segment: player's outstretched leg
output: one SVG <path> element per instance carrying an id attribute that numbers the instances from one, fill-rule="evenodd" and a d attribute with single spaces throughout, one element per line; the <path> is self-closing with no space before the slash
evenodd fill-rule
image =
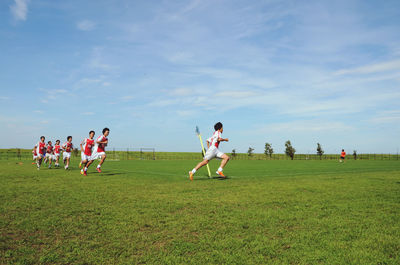
<path id="1" fill-rule="evenodd" d="M 220 157 L 222 158 L 221 164 L 217 171 L 215 172 L 219 175 L 223 177 L 225 177 L 225 176 L 222 171 L 223 171 L 223 169 L 230 159 L 230 157 L 228 155 L 224 154 Z"/>
<path id="2" fill-rule="evenodd" d="M 40 170 L 40 167 L 42 162 L 42 158 L 39 154 L 37 157 L 36 165 L 37 163 L 37 170 Z"/>
<path id="3" fill-rule="evenodd" d="M 80 168 L 83 167 L 81 170 L 81 174 L 83 175 L 87 175 L 86 170 L 84 170 L 88 168 L 86 168 L 86 164 L 88 163 L 88 160 L 82 160 L 79 165 L 80 165 Z"/>
<path id="4" fill-rule="evenodd" d="M 105 154 L 101 156 L 101 159 L 96 169 L 99 173 L 103 172 L 101 171 L 101 167 L 104 162 L 106 159 L 106 154 Z"/>
<path id="5" fill-rule="evenodd" d="M 88 168 L 93 162 L 95 160 L 88 160 L 88 161 L 85 166 L 84 169 L 84 175 L 87 176 L 87 172 Z"/>
<path id="6" fill-rule="evenodd" d="M 189 177 L 192 182 L 193 178 L 193 177 L 197 170 L 206 165 L 209 163 L 209 160 L 205 159 L 203 161 L 197 164 L 195 168 L 191 171 L 189 171 Z"/>

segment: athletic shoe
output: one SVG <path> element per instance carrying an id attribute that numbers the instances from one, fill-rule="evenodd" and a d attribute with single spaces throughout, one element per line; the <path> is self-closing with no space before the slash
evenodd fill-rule
<path id="1" fill-rule="evenodd" d="M 225 176 L 222 171 L 216 171 L 216 174 L 220 175 L 220 176 L 225 178 Z"/>
<path id="2" fill-rule="evenodd" d="M 189 171 L 189 177 L 192 182 L 193 180 L 193 175 L 192 171 Z"/>
<path id="3" fill-rule="evenodd" d="M 101 168 L 96 168 L 96 169 L 99 173 L 103 172 L 101 170 Z"/>
<path id="4" fill-rule="evenodd" d="M 83 169 L 82 168 L 80 172 L 83 176 L 84 172 Z"/>

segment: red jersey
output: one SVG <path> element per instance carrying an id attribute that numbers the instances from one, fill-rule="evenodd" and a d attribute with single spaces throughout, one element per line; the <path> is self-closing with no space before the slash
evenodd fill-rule
<path id="1" fill-rule="evenodd" d="M 51 145 L 47 145 L 47 148 L 46 153 L 52 154 L 53 152 L 53 146 Z"/>
<path id="2" fill-rule="evenodd" d="M 60 154 L 60 152 L 61 146 L 59 145 L 55 145 L 54 148 L 54 153 L 56 154 Z"/>
<path id="3" fill-rule="evenodd" d="M 94 147 L 94 143 L 95 143 L 94 139 L 85 138 L 82 142 L 83 151 L 86 156 L 91 156 L 92 154 L 92 148 Z"/>
<path id="4" fill-rule="evenodd" d="M 346 156 L 346 152 L 342 151 L 344 152 L 341 152 L 341 156 L 344 157 Z"/>
<path id="5" fill-rule="evenodd" d="M 33 155 L 36 156 L 37 156 L 37 147 L 35 144 L 33 151 Z"/>
<path id="6" fill-rule="evenodd" d="M 73 144 L 67 141 L 68 142 L 66 142 L 62 145 L 62 149 L 63 148 L 65 152 L 69 153 L 71 152 L 73 148 Z"/>
<path id="7" fill-rule="evenodd" d="M 46 148 L 46 146 L 45 142 L 37 142 L 39 143 L 35 146 L 37 147 L 36 150 L 37 154 L 38 154 L 44 155 Z"/>
<path id="8" fill-rule="evenodd" d="M 103 142 L 108 140 L 107 137 L 103 136 L 105 135 L 100 135 L 96 140 L 97 152 L 99 153 L 101 152 L 105 152 L 105 148 L 106 144 L 102 143 L 104 144 L 98 144 L 97 142 Z"/>

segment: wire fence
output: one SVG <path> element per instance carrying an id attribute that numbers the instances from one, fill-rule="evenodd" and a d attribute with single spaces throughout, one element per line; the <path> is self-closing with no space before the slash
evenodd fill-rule
<path id="1" fill-rule="evenodd" d="M 114 148 L 107 151 L 107 159 L 112 160 L 201 160 L 203 156 L 200 151 L 199 153 L 192 152 L 156 152 L 154 148 L 141 148 L 135 149 L 131 148 L 123 149 L 118 149 Z M 233 160 L 291 160 L 291 158 L 284 154 L 272 154 L 271 156 L 257 153 L 250 155 L 246 153 L 235 153 L 237 154 L 227 153 Z M 26 160 L 33 159 L 32 150 L 15 148 L 13 149 L 0 149 L 0 160 Z M 352 155 L 347 155 L 346 160 L 399 160 L 399 154 L 357 154 L 356 156 Z M 293 161 L 294 160 L 340 160 L 340 154 L 325 154 L 321 156 L 314 154 L 295 154 Z M 80 151 L 76 149 L 72 153 L 72 159 L 80 159 Z"/>

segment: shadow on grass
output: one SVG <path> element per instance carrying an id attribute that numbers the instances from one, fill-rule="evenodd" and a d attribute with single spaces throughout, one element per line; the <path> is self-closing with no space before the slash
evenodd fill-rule
<path id="1" fill-rule="evenodd" d="M 101 172 L 103 173 L 98 173 L 98 175 L 103 176 L 107 176 L 122 175 L 126 173 L 118 172 L 107 173 Z"/>
<path id="2" fill-rule="evenodd" d="M 194 178 L 194 181 L 207 180 L 226 180 L 231 179 L 227 176 L 225 177 L 217 176 L 213 176 L 215 177 L 207 178 L 209 177 L 203 178 Z"/>

